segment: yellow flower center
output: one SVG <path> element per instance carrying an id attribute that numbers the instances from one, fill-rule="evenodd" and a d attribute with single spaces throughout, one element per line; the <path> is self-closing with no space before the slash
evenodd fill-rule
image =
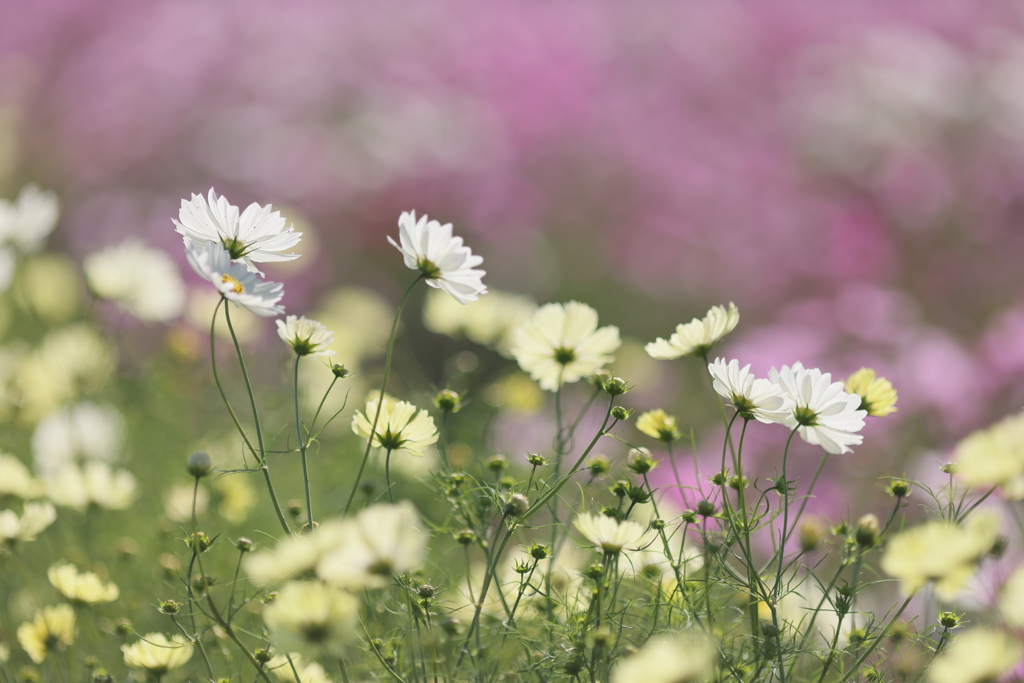
<path id="1" fill-rule="evenodd" d="M 240 281 L 228 274 L 224 274 L 222 277 L 222 283 L 233 283 L 231 289 L 236 293 L 240 293 L 244 292 L 244 288 Z"/>

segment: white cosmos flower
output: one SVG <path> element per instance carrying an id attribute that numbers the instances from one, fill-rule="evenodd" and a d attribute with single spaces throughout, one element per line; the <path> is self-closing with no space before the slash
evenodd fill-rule
<path id="1" fill-rule="evenodd" d="M 51 525 L 56 520 L 56 511 L 53 505 L 49 503 L 27 502 L 24 506 L 23 513 L 20 517 L 12 510 L 0 510 L 0 549 L 11 544 L 16 541 L 33 541 L 39 533 Z"/>
<path id="2" fill-rule="evenodd" d="M 436 442 L 438 437 L 437 431 L 433 420 L 429 413 L 408 402 L 398 400 L 385 394 L 374 433 L 373 446 L 393 450 L 404 450 L 421 457 L 426 447 Z M 369 439 L 380 400 L 380 391 L 374 391 L 367 395 L 366 414 L 356 411 L 352 423 L 353 432 L 363 438 Z"/>
<path id="3" fill-rule="evenodd" d="M 111 246 L 89 255 L 84 259 L 83 267 L 90 289 L 98 296 L 115 302 L 123 309 L 141 320 L 163 322 L 174 319 L 181 314 L 185 300 L 185 286 L 176 266 L 163 250 L 152 248 L 135 239 L 129 239 L 117 245 Z"/>
<path id="4" fill-rule="evenodd" d="M 58 505 L 84 511 L 91 506 L 103 509 L 126 509 L 136 498 L 137 483 L 133 475 L 125 470 L 113 470 L 107 463 L 99 461 L 90 461 L 81 466 L 69 463 L 45 480 L 47 496 Z"/>
<path id="5" fill-rule="evenodd" d="M 198 243 L 210 242 L 221 246 L 229 253 L 231 260 L 242 260 L 250 272 L 259 273 L 253 262 L 270 262 L 289 261 L 298 258 L 298 254 L 281 252 L 300 242 L 301 233 L 295 233 L 292 227 L 285 228 L 286 220 L 269 205 L 262 207 L 255 203 L 250 204 L 240 216 L 238 207 L 229 204 L 223 196 L 218 198 L 212 187 L 206 200 L 200 195 L 193 194 L 191 200 L 182 200 L 178 220 L 173 220 L 177 232 Z"/>
<path id="6" fill-rule="evenodd" d="M 394 505 L 379 504 L 363 509 L 353 520 L 346 520 L 346 531 L 337 550 L 325 556 L 317 566 L 317 575 L 333 584 L 348 588 L 383 587 L 389 584 L 394 574 L 403 574 L 420 567 L 425 560 L 429 538 L 414 506 L 407 500 Z"/>
<path id="7" fill-rule="evenodd" d="M 284 321 L 280 320 L 276 321 L 279 336 L 284 341 L 300 356 L 312 355 L 319 356 L 334 356 L 335 351 L 325 348 L 333 343 L 334 333 L 318 321 L 304 317 L 289 315 Z"/>
<path id="8" fill-rule="evenodd" d="M 781 388 L 784 395 L 792 401 L 791 412 L 778 422 L 792 429 L 797 429 L 802 439 L 809 443 L 822 446 L 825 451 L 831 454 L 851 452 L 850 445 L 860 444 L 864 438 L 856 432 L 862 429 L 867 412 L 859 409 L 862 397 L 845 393 L 843 382 L 832 382 L 830 373 L 822 373 L 818 368 L 806 369 L 798 362 L 790 366 L 783 366 L 781 370 L 770 369 L 769 380 Z"/>
<path id="9" fill-rule="evenodd" d="M 123 449 L 125 426 L 124 419 L 114 406 L 102 406 L 86 401 L 75 404 L 67 405 L 49 413 L 40 421 L 32 435 L 32 446 L 35 470 L 44 478 L 55 476 L 67 465 L 82 460 L 96 460 L 110 462 L 117 460 Z"/>
<path id="10" fill-rule="evenodd" d="M 147 672 L 152 677 L 158 680 L 170 670 L 180 667 L 190 660 L 194 651 L 194 647 L 189 640 L 182 635 L 178 634 L 169 639 L 162 633 L 148 633 L 140 640 L 132 644 L 125 644 L 121 646 L 124 657 L 125 664 L 130 668 Z"/>
<path id="11" fill-rule="evenodd" d="M 43 484 L 33 477 L 31 471 L 17 458 L 8 454 L 0 453 L 0 499 L 6 496 L 14 496 L 26 500 L 41 497 L 44 493 Z"/>
<path id="12" fill-rule="evenodd" d="M 68 564 L 55 564 L 49 568 L 47 575 L 50 582 L 65 598 L 73 603 L 82 604 L 96 604 L 114 601 L 119 597 L 119 588 L 113 583 L 104 581 L 96 574 L 88 571 L 80 573 L 74 565 Z"/>
<path id="13" fill-rule="evenodd" d="M 735 328 L 739 320 L 739 312 L 734 303 L 730 302 L 727 310 L 724 306 L 713 306 L 703 319 L 695 318 L 688 323 L 678 325 L 673 335 L 667 340 L 660 338 L 644 347 L 647 353 L 655 359 L 669 360 L 689 355 L 704 356 L 715 343 Z"/>
<path id="14" fill-rule="evenodd" d="M 733 359 L 727 363 L 724 359 L 720 358 L 709 364 L 709 371 L 712 376 L 715 391 L 730 402 L 745 420 L 753 418 L 765 423 L 783 422 L 792 411 L 792 402 L 783 393 L 781 388 L 767 379 L 756 379 L 749 370 L 750 364 L 740 368 L 737 360 Z"/>
<path id="15" fill-rule="evenodd" d="M 261 280 L 256 274 L 247 270 L 245 266 L 233 263 L 227 250 L 217 242 L 195 243 L 186 238 L 185 242 L 187 258 L 194 271 L 204 279 L 212 283 L 222 297 L 261 316 L 267 317 L 284 313 L 284 307 L 278 304 L 283 295 L 283 284 Z"/>
<path id="16" fill-rule="evenodd" d="M 464 246 L 462 238 L 452 236 L 452 224 L 441 225 L 437 220 L 429 220 L 425 214 L 417 220 L 415 211 L 402 213 L 398 223 L 400 231 L 400 244 L 389 236 L 388 241 L 402 252 L 406 266 L 411 269 L 421 271 L 428 285 L 445 291 L 462 304 L 477 300 L 479 296 L 488 293 L 481 280 L 486 271 L 475 269 L 483 261 L 482 257 L 473 255 L 470 249 Z"/>
<path id="17" fill-rule="evenodd" d="M 345 646 L 356 638 L 356 630 L 359 623 L 357 599 L 340 589 L 317 581 L 303 581 L 286 584 L 279 592 L 277 597 L 264 610 L 264 620 L 270 632 L 270 638 L 279 650 L 287 652 L 295 651 L 313 658 L 325 655 L 339 657 L 344 655 Z"/>
<path id="18" fill-rule="evenodd" d="M 56 224 L 59 216 L 59 200 L 54 192 L 40 190 L 36 185 L 28 185 L 22 189 L 17 199 L 13 202 L 0 198 L 0 291 L 6 290 L 12 280 L 18 255 L 38 252 Z"/>
<path id="19" fill-rule="evenodd" d="M 606 326 L 598 329 L 598 314 L 592 307 L 576 301 L 564 303 L 552 303 L 543 306 L 515 330 L 511 352 L 521 368 L 540 384 L 542 389 L 556 391 L 562 384 L 575 382 L 584 377 L 591 376 L 614 359 L 613 354 L 621 344 L 618 327 Z"/>
<path id="20" fill-rule="evenodd" d="M 604 553 L 613 554 L 619 553 L 627 546 L 634 546 L 643 545 L 642 540 L 646 531 L 640 524 L 627 520 L 621 522 L 611 517 L 603 515 L 585 514 L 575 518 L 574 525 L 586 539 L 595 545 Z"/>

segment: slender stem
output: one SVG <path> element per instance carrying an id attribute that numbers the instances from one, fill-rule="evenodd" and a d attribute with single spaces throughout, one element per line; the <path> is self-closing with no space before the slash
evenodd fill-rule
<path id="1" fill-rule="evenodd" d="M 240 346 L 230 318 L 229 306 L 225 305 L 224 310 L 226 322 L 235 348 L 244 380 L 252 411 L 259 450 L 260 468 L 263 472 L 274 507 L 279 521 L 286 533 L 292 536 L 292 531 L 289 526 L 275 492 L 269 469 L 259 416 L 254 395 Z"/>
<path id="2" fill-rule="evenodd" d="M 260 457 L 250 442 L 227 397 L 219 378 L 217 367 L 215 345 L 215 326 L 218 312 L 221 305 L 223 305 L 225 300 L 221 298 L 214 310 L 210 328 L 210 349 L 212 372 L 216 386 L 234 424 L 245 444 L 256 459 Z"/>
<path id="3" fill-rule="evenodd" d="M 908 606 L 913 596 L 906 599 L 896 613 L 882 631 L 872 642 L 871 646 L 866 648 L 864 652 L 838 683 L 845 683 L 852 676 L 859 671 L 859 668 L 867 658 L 874 651 L 881 640 L 887 636 L 892 627 Z"/>
<path id="4" fill-rule="evenodd" d="M 390 457 L 393 450 L 389 448 L 386 452 L 385 463 L 385 472 L 386 486 L 389 496 L 389 500 L 392 505 L 395 503 L 390 477 Z"/>
<path id="5" fill-rule="evenodd" d="M 299 373 L 299 365 L 302 355 L 296 355 L 294 370 L 294 389 L 293 393 L 294 397 L 295 429 L 300 451 L 303 475 L 306 502 L 307 522 L 311 534 L 313 532 L 314 524 L 311 502 L 311 498 L 308 469 L 307 460 L 307 449 L 306 442 L 301 432 L 301 427 L 299 411 L 299 387 L 298 383 Z"/>
<path id="6" fill-rule="evenodd" d="M 417 283 L 424 277 L 421 273 L 409 286 L 405 291 L 398 306 L 393 322 L 386 353 L 384 372 L 376 410 L 372 421 L 370 433 L 367 440 L 367 444 L 353 484 L 352 490 L 343 512 L 344 516 L 348 514 L 353 502 L 372 447 L 380 415 L 389 378 L 392 358 L 398 324 L 405 304 L 409 295 Z"/>

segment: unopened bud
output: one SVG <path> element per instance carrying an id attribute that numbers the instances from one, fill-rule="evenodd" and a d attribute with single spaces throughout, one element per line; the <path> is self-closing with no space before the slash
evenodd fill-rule
<path id="1" fill-rule="evenodd" d="M 905 498 L 910 494 L 911 488 L 907 481 L 897 479 L 892 481 L 887 490 L 892 496 L 899 498 Z"/>
<path id="2" fill-rule="evenodd" d="M 348 369 L 344 365 L 339 363 L 336 363 L 331 366 L 331 370 L 335 377 L 339 379 L 344 379 L 350 376 Z"/>
<path id="3" fill-rule="evenodd" d="M 207 476 L 212 469 L 212 461 L 208 453 L 201 451 L 196 451 L 190 457 L 187 464 L 187 470 L 191 476 L 197 479 Z"/>
<path id="4" fill-rule="evenodd" d="M 802 552 L 811 552 L 817 549 L 820 545 L 826 531 L 822 522 L 815 518 L 810 518 L 801 525 L 799 532 L 799 539 Z"/>
<path id="5" fill-rule="evenodd" d="M 527 459 L 529 464 L 535 467 L 545 466 L 548 462 L 546 458 L 539 454 L 528 454 Z"/>
<path id="6" fill-rule="evenodd" d="M 248 552 L 252 551 L 255 545 L 253 541 L 246 537 L 239 537 L 235 543 L 235 547 L 242 552 Z"/>
<path id="7" fill-rule="evenodd" d="M 868 513 L 858 519 L 854 534 L 856 542 L 862 547 L 869 547 L 873 546 L 877 543 L 880 533 L 880 524 L 878 518 L 873 514 Z"/>
<path id="8" fill-rule="evenodd" d="M 445 412 L 457 413 L 461 408 L 461 398 L 458 393 L 450 389 L 443 389 L 437 393 L 433 400 L 434 404 L 440 409 Z"/>
<path id="9" fill-rule="evenodd" d="M 614 406 L 611 412 L 611 416 L 615 419 L 620 421 L 624 421 L 629 419 L 633 411 L 625 408 L 621 406 Z"/>
<path id="10" fill-rule="evenodd" d="M 526 496 L 517 492 L 509 498 L 505 508 L 505 514 L 508 516 L 518 517 L 523 515 L 529 508 L 529 502 Z"/>
<path id="11" fill-rule="evenodd" d="M 487 469 L 493 472 L 500 472 L 508 468 L 508 462 L 504 455 L 493 455 L 488 460 L 486 464 Z"/>
<path id="12" fill-rule="evenodd" d="M 700 515 L 706 517 L 715 515 L 716 509 L 715 504 L 705 499 L 698 502 L 696 512 Z"/>
<path id="13" fill-rule="evenodd" d="M 630 470 L 639 475 L 646 474 L 655 468 L 657 464 L 648 448 L 636 448 L 631 450 L 627 465 Z"/>

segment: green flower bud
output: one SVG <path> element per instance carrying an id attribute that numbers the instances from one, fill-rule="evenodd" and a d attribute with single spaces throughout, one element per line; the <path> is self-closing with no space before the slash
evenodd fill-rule
<path id="1" fill-rule="evenodd" d="M 458 532 L 455 536 L 457 542 L 462 545 L 468 545 L 474 543 L 477 537 L 475 532 L 471 529 L 465 529 Z"/>
<path id="2" fill-rule="evenodd" d="M 445 412 L 455 413 L 461 410 L 461 398 L 458 393 L 450 389 L 443 389 L 437 393 L 433 400 L 435 406 Z"/>
<path id="3" fill-rule="evenodd" d="M 196 451 L 190 457 L 187 464 L 187 470 L 191 476 L 197 479 L 202 478 L 208 475 L 212 469 L 212 461 L 208 453 L 201 451 Z"/>
<path id="4" fill-rule="evenodd" d="M 873 514 L 864 514 L 858 521 L 855 529 L 854 536 L 858 545 L 865 548 L 874 546 L 878 541 L 880 533 L 880 524 L 878 518 Z"/>
<path id="5" fill-rule="evenodd" d="M 592 475 L 596 477 L 607 475 L 610 471 L 611 467 L 610 463 L 607 457 L 603 455 L 596 455 L 588 461 L 586 466 Z"/>
<path id="6" fill-rule="evenodd" d="M 633 410 L 628 410 L 621 406 L 614 406 L 611 412 L 611 416 L 615 419 L 619 421 L 625 421 L 629 419 L 632 414 Z"/>
<path id="7" fill-rule="evenodd" d="M 550 547 L 536 543 L 530 547 L 529 551 L 532 558 L 539 561 L 550 557 L 551 553 Z"/>
<path id="8" fill-rule="evenodd" d="M 254 542 L 250 539 L 246 537 L 239 537 L 235 543 L 235 547 L 242 552 L 249 552 L 253 550 L 255 546 Z"/>
<path id="9" fill-rule="evenodd" d="M 350 373 L 344 365 L 339 363 L 336 363 L 331 366 L 331 370 L 335 377 L 339 379 L 344 379 L 349 377 Z"/>
<path id="10" fill-rule="evenodd" d="M 504 511 L 506 516 L 517 517 L 521 516 L 529 509 L 529 502 L 526 496 L 517 492 L 509 498 Z"/>
<path id="11" fill-rule="evenodd" d="M 265 664 L 270 661 L 273 657 L 271 650 L 268 648 L 257 648 L 253 654 L 254 658 L 257 662 L 261 664 Z"/>
<path id="12" fill-rule="evenodd" d="M 546 465 L 548 461 L 546 458 L 539 454 L 528 454 L 527 459 L 529 464 L 534 467 L 538 467 Z"/>
<path id="13" fill-rule="evenodd" d="M 508 468 L 508 462 L 504 455 L 493 455 L 488 460 L 486 464 L 487 469 L 493 472 L 500 472 Z"/>
<path id="14" fill-rule="evenodd" d="M 911 489 L 910 484 L 903 480 L 894 479 L 886 489 L 889 494 L 898 498 L 904 498 L 909 496 Z"/>
<path id="15" fill-rule="evenodd" d="M 716 511 L 715 505 L 711 502 L 705 499 L 698 502 L 696 512 L 700 515 L 706 517 L 713 516 Z"/>
<path id="16" fill-rule="evenodd" d="M 177 614 L 180 610 L 182 604 L 172 600 L 166 600 L 161 602 L 158 608 L 159 611 L 164 614 L 171 615 Z"/>
<path id="17" fill-rule="evenodd" d="M 631 450 L 627 466 L 630 470 L 639 475 L 646 474 L 655 468 L 657 464 L 648 448 L 636 448 Z"/>

